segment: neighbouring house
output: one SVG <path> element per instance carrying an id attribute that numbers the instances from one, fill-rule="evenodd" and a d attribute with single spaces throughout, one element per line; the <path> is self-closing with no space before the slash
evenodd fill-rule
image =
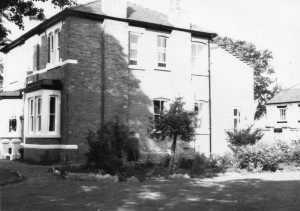
<path id="1" fill-rule="evenodd" d="M 265 139 L 269 141 L 274 141 L 278 140 L 285 141 L 289 142 L 295 140 L 300 140 L 300 84 L 292 87 L 281 91 L 270 100 L 266 103 L 266 129 L 264 129 Z"/>
<path id="2" fill-rule="evenodd" d="M 182 143 L 179 147 L 182 153 L 191 150 L 202 153 L 223 153 L 227 148 L 225 130 L 253 124 L 254 113 L 253 70 L 249 65 L 221 47 L 210 42 L 217 34 L 198 28 L 190 23 L 187 12 L 179 7 L 179 0 L 170 0 L 170 11 L 167 15 L 121 0 L 104 0 L 67 8 L 39 25 L 12 42 L 1 50 L 4 54 L 4 91 L 0 96 L 0 138 L 6 142 L 18 138 L 22 140 L 24 149 L 24 157 L 38 160 L 47 149 L 53 160 L 83 162 L 88 148 L 86 138 L 88 129 L 96 130 L 103 122 L 114 120 L 117 116 L 122 121 L 127 123 L 137 139 L 141 154 L 163 154 L 169 150 L 170 144 L 151 139 L 147 136 L 148 116 L 159 115 L 159 111 L 167 107 L 170 102 L 177 97 L 183 97 L 187 108 L 198 112 L 199 123 L 195 141 L 191 143 Z"/>

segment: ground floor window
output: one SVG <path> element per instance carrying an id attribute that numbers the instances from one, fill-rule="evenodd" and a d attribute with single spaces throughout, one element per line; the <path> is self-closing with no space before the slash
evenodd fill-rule
<path id="1" fill-rule="evenodd" d="M 12 132 L 16 132 L 17 130 L 17 120 L 15 116 L 13 118 L 12 116 L 9 120 L 9 132 L 11 133 Z"/>
<path id="2" fill-rule="evenodd" d="M 234 120 L 234 129 L 238 129 L 240 122 L 240 110 L 238 108 L 234 108 L 233 112 L 234 116 L 233 114 L 234 118 L 233 117 Z"/>
<path id="3" fill-rule="evenodd" d="M 26 93 L 27 111 L 25 115 L 25 130 L 28 136 L 34 136 L 38 135 L 47 136 L 60 136 L 60 103 L 61 95 L 60 91 L 56 90 L 41 90 L 29 93 Z"/>
<path id="4" fill-rule="evenodd" d="M 161 114 L 164 110 L 166 106 L 167 100 L 165 99 L 156 99 L 153 101 L 154 107 L 154 115 L 155 119 L 158 119 L 159 118 Z"/>

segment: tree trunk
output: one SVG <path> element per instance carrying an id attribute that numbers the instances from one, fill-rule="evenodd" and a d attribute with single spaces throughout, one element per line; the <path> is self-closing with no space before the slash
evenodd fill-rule
<path id="1" fill-rule="evenodd" d="M 176 133 L 173 137 L 173 142 L 171 148 L 171 157 L 169 165 L 169 173 L 174 173 L 175 169 L 175 159 L 176 145 L 177 139 L 177 135 Z"/>

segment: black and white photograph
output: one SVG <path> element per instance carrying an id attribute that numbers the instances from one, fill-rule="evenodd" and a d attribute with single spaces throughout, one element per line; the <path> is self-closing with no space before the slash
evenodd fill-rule
<path id="1" fill-rule="evenodd" d="M 77 0 L 1 0 L 0 5 L 0 211 L 17 210 L 31 211 L 48 210 L 143 211 L 238 210 L 258 211 L 263 210 L 294 211 L 300 210 L 300 0 Z"/>

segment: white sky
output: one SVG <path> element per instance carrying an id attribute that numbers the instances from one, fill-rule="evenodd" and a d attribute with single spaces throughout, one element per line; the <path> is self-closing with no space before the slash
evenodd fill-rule
<path id="1" fill-rule="evenodd" d="M 272 66 L 274 67 L 278 81 L 284 89 L 300 82 L 300 0 L 182 0 L 185 8 L 189 10 L 192 23 L 217 33 L 222 36 L 228 36 L 234 39 L 244 40 L 254 43 L 258 49 L 262 50 L 267 48 L 273 52 L 273 57 Z M 169 8 L 169 0 L 130 0 L 137 4 L 146 6 L 148 8 L 162 12 L 167 12 Z M 49 17 L 55 14 L 59 10 L 53 10 L 51 6 L 43 3 L 46 15 Z M 25 32 L 18 32 L 14 26 L 10 26 L 13 32 L 10 37 L 14 39 Z M 33 24 L 26 22 L 26 30 L 32 28 Z M 92 0 L 78 0 L 78 3 L 85 3 Z"/>

